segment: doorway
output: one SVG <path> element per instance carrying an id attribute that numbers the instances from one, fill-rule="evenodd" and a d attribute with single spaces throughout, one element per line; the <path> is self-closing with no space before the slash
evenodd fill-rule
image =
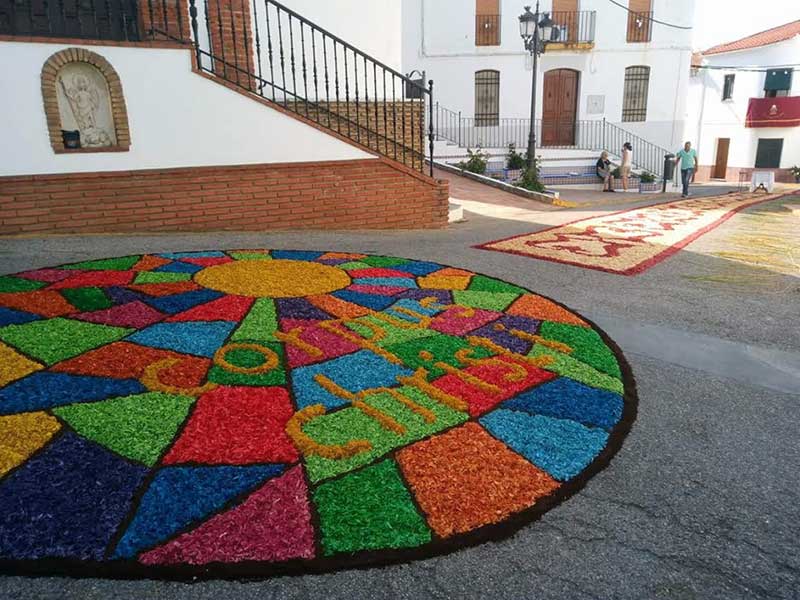
<path id="1" fill-rule="evenodd" d="M 719 138 L 717 142 L 716 160 L 713 173 L 712 178 L 717 179 L 721 179 L 723 180 L 727 178 L 727 172 L 729 152 L 730 142 L 730 138 Z"/>
<path id="2" fill-rule="evenodd" d="M 558 69 L 546 72 L 544 76 L 544 83 L 542 127 L 542 146 L 573 146 L 575 142 L 579 75 L 577 71 L 566 69 Z"/>

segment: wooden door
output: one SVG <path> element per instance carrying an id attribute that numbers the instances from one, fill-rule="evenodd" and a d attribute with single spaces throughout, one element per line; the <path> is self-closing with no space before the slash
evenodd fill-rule
<path id="1" fill-rule="evenodd" d="M 718 179 L 726 179 L 729 153 L 730 139 L 728 138 L 719 138 L 717 145 L 716 160 L 714 169 L 713 178 Z"/>
<path id="2" fill-rule="evenodd" d="M 578 0 L 553 0 L 553 12 L 551 17 L 560 32 L 554 34 L 555 41 L 568 42 L 577 42 L 579 30 L 579 5 Z"/>
<path id="3" fill-rule="evenodd" d="M 559 69 L 546 72 L 544 78 L 543 110 L 542 121 L 542 146 L 572 146 L 575 142 L 575 136 L 577 112 L 578 80 L 578 72 L 566 69 Z"/>

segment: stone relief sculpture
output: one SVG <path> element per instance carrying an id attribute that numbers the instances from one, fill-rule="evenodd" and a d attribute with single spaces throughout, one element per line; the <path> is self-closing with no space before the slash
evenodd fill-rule
<path id="1" fill-rule="evenodd" d="M 62 68 L 57 75 L 59 108 L 63 130 L 77 129 L 80 133 L 80 139 L 82 147 L 106 147 L 116 144 L 108 85 L 103 75 L 94 67 L 86 63 L 69 63 Z"/>
<path id="2" fill-rule="evenodd" d="M 103 56 L 85 48 L 72 47 L 63 49 L 50 56 L 42 66 L 41 77 L 42 98 L 49 139 L 54 152 L 58 154 L 84 151 L 107 152 L 124 152 L 130 150 L 131 138 L 126 103 L 121 80 L 115 69 Z"/>

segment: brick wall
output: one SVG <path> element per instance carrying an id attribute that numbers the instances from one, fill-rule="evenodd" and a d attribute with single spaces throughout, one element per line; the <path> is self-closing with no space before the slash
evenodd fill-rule
<path id="1" fill-rule="evenodd" d="M 164 2 L 157 0 L 144 0 L 139 2 L 140 28 L 142 39 L 157 40 L 178 40 L 191 41 L 190 31 L 191 27 L 188 10 L 188 2 L 172 0 Z"/>
<path id="2" fill-rule="evenodd" d="M 0 177 L 0 235 L 41 234 L 214 231 L 222 230 L 257 231 L 284 229 L 401 229 L 446 227 L 448 219 L 449 184 L 445 181 L 436 181 L 385 159 L 336 162 L 258 165 L 15 177 Z"/>
<path id="3" fill-rule="evenodd" d="M 256 71 L 253 61 L 254 51 L 254 43 L 252 38 L 250 2 L 243 0 L 208 0 L 208 27 L 211 40 L 211 51 L 215 58 L 213 69 L 216 74 L 247 89 L 256 90 L 259 83 L 252 77 Z"/>

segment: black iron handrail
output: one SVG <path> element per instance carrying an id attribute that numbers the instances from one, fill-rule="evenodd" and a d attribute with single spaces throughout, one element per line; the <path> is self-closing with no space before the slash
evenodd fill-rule
<path id="1" fill-rule="evenodd" d="M 459 112 L 453 111 L 441 106 L 437 103 L 434 107 L 433 125 L 436 139 L 454 144 L 461 148 L 482 148 L 503 149 L 513 143 L 519 152 L 527 149 L 530 129 L 530 118 L 499 118 L 496 125 L 486 127 L 473 117 L 465 117 Z M 597 152 L 608 150 L 611 154 L 621 157 L 622 144 L 629 142 L 634 146 L 633 159 L 633 167 L 661 176 L 663 172 L 663 158 L 669 151 L 604 119 L 600 120 L 576 120 L 571 143 L 561 144 L 542 144 L 544 149 L 573 149 Z M 542 141 L 542 120 L 536 120 L 536 138 Z"/>
<path id="2" fill-rule="evenodd" d="M 144 10 L 149 16 L 151 37 L 193 42 L 198 69 L 223 79 L 239 88 L 275 103 L 376 152 L 424 172 L 427 164 L 429 175 L 433 175 L 434 134 L 432 128 L 424 126 L 433 122 L 433 80 L 424 86 L 274 0 L 233 0 L 224 6 L 219 1 L 211 7 L 208 0 L 147 0 Z M 188 17 L 191 36 L 187 35 L 181 21 Z"/>
<path id="3" fill-rule="evenodd" d="M 118 41 L 140 41 L 138 6 L 136 0 L 99 0 L 88 3 L 84 2 L 67 3 L 63 1 L 0 0 L 0 35 L 70 38 Z"/>

